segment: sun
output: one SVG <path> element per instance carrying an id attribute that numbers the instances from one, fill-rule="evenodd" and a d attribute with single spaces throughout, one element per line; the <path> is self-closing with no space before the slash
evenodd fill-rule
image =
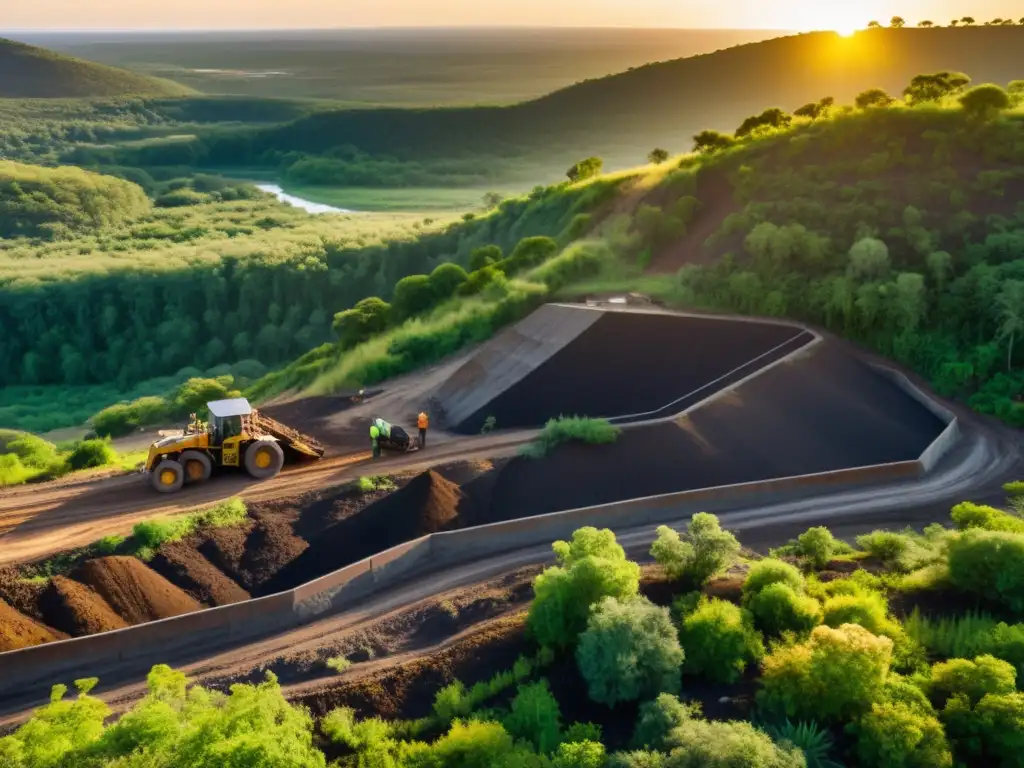
<path id="1" fill-rule="evenodd" d="M 852 24 L 840 24 L 836 26 L 834 31 L 843 37 L 852 37 L 860 29 Z"/>

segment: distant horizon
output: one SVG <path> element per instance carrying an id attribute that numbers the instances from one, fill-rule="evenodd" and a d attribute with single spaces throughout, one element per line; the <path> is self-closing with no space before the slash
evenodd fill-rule
<path id="1" fill-rule="evenodd" d="M 202 33 L 212 34 L 220 33 L 303 32 L 307 33 L 353 31 L 439 31 L 443 30 L 460 31 L 483 30 L 489 31 L 572 30 L 619 30 L 667 32 L 672 31 L 719 32 L 744 31 L 787 32 L 799 34 L 834 30 L 799 30 L 782 27 L 748 27 L 740 26 L 726 27 L 638 26 L 611 24 L 598 25 L 534 24 L 499 24 L 491 25 L 469 24 L 403 26 L 399 25 L 358 25 L 331 27 L 257 27 L 250 28 L 202 27 L 161 28 L 144 27 L 132 28 L 54 28 L 36 27 L 0 29 L 0 35 L 15 33 L 78 34 L 116 33 L 149 34 Z"/>

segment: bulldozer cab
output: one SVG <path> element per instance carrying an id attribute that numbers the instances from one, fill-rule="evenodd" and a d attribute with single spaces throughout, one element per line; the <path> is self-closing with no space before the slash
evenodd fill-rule
<path id="1" fill-rule="evenodd" d="M 210 424 L 209 428 L 211 445 L 218 446 L 222 445 L 226 442 L 231 443 L 233 438 L 240 438 L 243 434 L 243 417 L 252 413 L 252 408 L 246 399 L 242 398 L 228 400 L 216 401 L 208 403 L 208 407 L 210 414 Z"/>

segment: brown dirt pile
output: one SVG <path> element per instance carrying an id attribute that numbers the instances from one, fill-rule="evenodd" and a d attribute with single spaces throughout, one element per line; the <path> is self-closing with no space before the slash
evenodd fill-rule
<path id="1" fill-rule="evenodd" d="M 90 588 L 66 577 L 58 576 L 52 579 L 40 597 L 40 608 L 47 624 L 72 636 L 88 635 L 127 627 L 128 623 L 118 615 L 106 601 Z"/>
<path id="2" fill-rule="evenodd" d="M 73 578 L 91 587 L 101 596 L 129 623 L 138 624 L 171 617 L 199 610 L 203 607 L 194 599 L 134 557 L 110 556 L 87 561 L 72 574 Z"/>
<path id="3" fill-rule="evenodd" d="M 161 546 L 158 553 L 149 564 L 152 569 L 183 590 L 197 601 L 210 606 L 220 606 L 247 600 L 250 594 L 215 566 L 193 547 L 183 542 L 173 542 Z"/>
<path id="4" fill-rule="evenodd" d="M 9 651 L 49 642 L 57 640 L 64 636 L 17 611 L 4 601 L 0 599 L 0 652 Z"/>
<path id="5" fill-rule="evenodd" d="M 23 579 L 17 568 L 11 567 L 0 568 L 0 600 L 4 601 L 19 612 L 39 621 L 44 620 L 38 604 L 40 595 L 45 587 L 45 583 L 29 581 Z"/>
<path id="6" fill-rule="evenodd" d="M 468 513 L 468 499 L 458 486 L 433 471 L 427 471 L 415 477 L 399 490 L 326 529 L 301 556 L 284 568 L 258 591 L 262 595 L 291 588 L 405 542 L 427 534 L 459 527 L 461 519 Z"/>
<path id="7" fill-rule="evenodd" d="M 281 569 L 301 555 L 309 546 L 308 542 L 296 535 L 292 527 L 298 513 L 261 514 L 254 525 L 242 529 L 234 528 L 216 529 L 208 533 L 198 547 L 199 551 L 214 565 L 249 591 L 254 592 L 263 584 L 274 577 Z"/>

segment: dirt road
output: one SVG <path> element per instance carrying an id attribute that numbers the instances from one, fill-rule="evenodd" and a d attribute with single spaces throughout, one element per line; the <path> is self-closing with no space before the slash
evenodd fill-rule
<path id="1" fill-rule="evenodd" d="M 514 453 L 518 446 L 530 441 L 533 432 L 517 432 L 448 441 L 438 440 L 425 451 L 386 457 L 375 462 L 368 451 L 334 456 L 319 462 L 292 467 L 271 480 L 258 482 L 242 474 L 224 476 L 174 495 L 162 495 L 153 490 L 147 480 L 139 474 L 100 479 L 86 478 L 64 483 L 22 487 L 0 494 L 0 564 L 29 561 L 62 550 L 82 546 L 107 535 L 126 533 L 140 520 L 181 513 L 235 496 L 251 501 L 263 501 L 297 494 L 315 488 L 337 485 L 364 475 L 423 470 L 444 461 L 496 458 Z"/>

